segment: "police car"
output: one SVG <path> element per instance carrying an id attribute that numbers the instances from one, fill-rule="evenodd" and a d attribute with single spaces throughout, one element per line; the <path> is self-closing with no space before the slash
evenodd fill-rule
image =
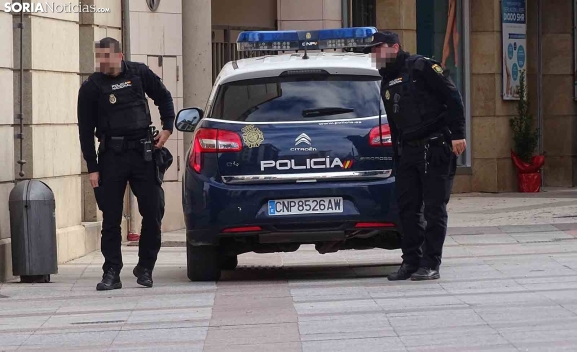
<path id="1" fill-rule="evenodd" d="M 375 28 L 363 27 L 332 30 L 264 32 L 244 32 L 239 35 L 237 45 L 239 51 L 275 50 L 280 54 L 239 60 L 227 63 L 217 78 L 205 108 L 189 108 L 179 111 L 176 120 L 176 129 L 193 134 L 193 141 L 187 155 L 188 163 L 183 181 L 183 207 L 186 225 L 188 278 L 193 281 L 218 280 L 222 270 L 233 270 L 237 265 L 237 255 L 249 252 L 264 253 L 296 251 L 301 245 L 312 244 L 321 254 L 339 250 L 376 248 L 395 249 L 401 247 L 394 187 L 393 153 L 390 133 L 380 95 L 380 77 L 369 56 L 340 49 L 360 47 L 370 42 Z"/>

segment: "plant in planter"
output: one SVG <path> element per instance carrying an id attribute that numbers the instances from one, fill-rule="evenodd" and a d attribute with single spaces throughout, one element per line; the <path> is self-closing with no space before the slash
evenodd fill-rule
<path id="1" fill-rule="evenodd" d="M 539 137 L 539 130 L 534 127 L 535 122 L 533 116 L 529 110 L 529 101 L 528 103 L 525 81 L 525 70 L 520 72 L 519 100 L 517 109 L 518 115 L 510 120 L 510 125 L 513 130 L 514 147 L 511 152 L 511 156 L 516 167 L 518 176 L 518 188 L 520 192 L 540 192 L 541 176 L 540 170 L 544 162 L 544 155 L 533 155 L 537 146 Z"/>

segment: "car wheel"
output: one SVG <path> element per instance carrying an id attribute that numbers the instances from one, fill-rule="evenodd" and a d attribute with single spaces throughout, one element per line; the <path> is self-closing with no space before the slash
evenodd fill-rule
<path id="1" fill-rule="evenodd" d="M 220 260 L 220 265 L 222 270 L 233 270 L 237 267 L 238 263 L 238 257 L 235 255 L 231 256 L 221 255 Z"/>
<path id="2" fill-rule="evenodd" d="M 220 280 L 221 270 L 218 251 L 218 246 L 194 246 L 187 243 L 187 272 L 188 278 L 192 281 L 216 281 Z"/>

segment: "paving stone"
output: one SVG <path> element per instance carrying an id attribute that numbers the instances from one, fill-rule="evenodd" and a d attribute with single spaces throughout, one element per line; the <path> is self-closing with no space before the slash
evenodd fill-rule
<path id="1" fill-rule="evenodd" d="M 484 234 L 488 233 L 497 234 L 502 232 L 500 228 L 496 226 L 472 226 L 470 227 L 448 227 L 447 231 L 447 235 L 453 236 L 454 235 L 477 235 Z"/>
<path id="2" fill-rule="evenodd" d="M 511 225 L 499 226 L 502 232 L 507 233 L 518 233 L 541 232 L 550 232 L 559 230 L 553 225 L 546 224 L 544 225 Z"/>
<path id="3" fill-rule="evenodd" d="M 504 280 L 492 281 L 489 280 L 485 281 L 452 282 L 441 282 L 440 284 L 447 293 L 452 295 L 465 294 L 473 294 L 492 293 L 528 291 L 528 289 L 512 280 Z"/>
<path id="4" fill-rule="evenodd" d="M 532 304 L 552 304 L 553 302 L 548 298 L 536 293 L 528 292 L 524 292 L 520 293 L 503 293 L 471 295 L 456 295 L 457 298 L 473 307 L 494 306 L 520 306 Z"/>
<path id="5" fill-rule="evenodd" d="M 173 294 L 168 296 L 164 295 L 157 297 L 147 297 L 146 299 L 142 299 L 138 304 L 136 308 L 141 309 L 161 308 L 192 307 L 203 307 L 212 306 L 214 302 L 214 293 L 192 293 L 190 294 Z"/>
<path id="6" fill-rule="evenodd" d="M 572 312 L 560 306 L 523 306 L 520 307 L 479 308 L 474 310 L 491 326 L 505 327 L 508 325 L 521 323 L 531 325 L 558 321 L 570 318 L 574 318 L 576 316 Z"/>
<path id="7" fill-rule="evenodd" d="M 59 333 L 49 334 L 34 334 L 27 339 L 22 345 L 23 347 L 34 346 L 41 346 L 42 348 L 71 347 L 79 348 L 84 347 L 106 347 L 110 346 L 118 334 L 118 331 L 110 331 L 98 332 Z"/>
<path id="8" fill-rule="evenodd" d="M 441 285 L 437 283 L 421 284 L 409 281 L 407 281 L 397 284 L 392 284 L 375 287 L 367 287 L 367 290 L 371 298 L 392 298 L 415 297 L 415 298 L 422 297 L 428 297 L 442 295 L 446 295 L 447 293 Z"/>
<path id="9" fill-rule="evenodd" d="M 292 305 L 289 307 L 265 308 L 261 309 L 257 308 L 253 309 L 242 309 L 220 310 L 212 312 L 212 317 L 209 325 L 215 327 L 240 325 L 263 324 L 297 323 L 298 319 L 295 309 Z"/>
<path id="10" fill-rule="evenodd" d="M 389 323 L 385 314 L 372 314 L 370 315 L 342 315 L 326 317 L 316 317 L 317 319 L 312 319 L 303 321 L 299 321 L 299 329 L 302 341 L 321 340 L 352 338 L 368 338 L 397 336 L 395 332 Z"/>
<path id="11" fill-rule="evenodd" d="M 367 312 L 382 311 L 379 305 L 373 300 L 354 300 L 352 301 L 344 301 L 322 302 L 300 303 L 295 303 L 295 307 L 298 314 L 319 314 L 338 313 Z"/>
<path id="12" fill-rule="evenodd" d="M 575 239 L 572 235 L 562 231 L 558 231 L 554 232 L 543 232 L 533 233 L 511 234 L 512 238 L 521 243 L 542 242 L 548 242 L 563 239 Z"/>
<path id="13" fill-rule="evenodd" d="M 119 332 L 117 337 L 114 340 L 113 346 L 124 344 L 144 345 L 150 342 L 158 343 L 164 341 L 172 343 L 177 342 L 187 342 L 202 341 L 206 338 L 208 327 L 180 328 L 177 329 L 173 328 L 158 329 L 151 327 L 150 329 L 134 330 L 124 330 Z"/>
<path id="14" fill-rule="evenodd" d="M 398 337 L 387 337 L 385 338 L 359 339 L 335 340 L 328 340 L 309 342 L 302 342 L 302 352 L 341 352 L 357 351 L 370 352 L 393 351 L 406 351 L 406 349 Z"/>
<path id="15" fill-rule="evenodd" d="M 401 336 L 400 338 L 407 348 L 414 347 L 426 347 L 441 346 L 444 348 L 459 348 L 463 350 L 467 350 L 471 348 L 479 347 L 500 346 L 509 344 L 509 342 L 502 337 L 495 331 L 472 334 L 458 334 L 444 333 L 446 334 L 433 333 L 422 335 Z"/>
<path id="16" fill-rule="evenodd" d="M 469 307 L 457 298 L 450 296 L 432 296 L 430 297 L 416 297 L 404 298 L 382 299 L 376 299 L 377 304 L 386 312 L 389 311 L 396 311 L 406 309 L 431 308 L 440 307 Z"/>
<path id="17" fill-rule="evenodd" d="M 302 352 L 301 343 L 297 342 L 291 342 L 287 343 L 254 344 L 244 345 L 211 345 L 205 346 L 203 352 L 252 352 L 256 351 L 261 352 Z"/>
<path id="18" fill-rule="evenodd" d="M 50 317 L 50 315 L 43 315 L 39 316 L 17 317 L 12 317 L 0 318 L 0 334 L 8 331 L 23 330 L 33 330 L 40 328 Z"/>
<path id="19" fill-rule="evenodd" d="M 211 317 L 211 308 L 187 308 L 185 309 L 155 310 L 156 311 L 133 311 L 126 323 L 148 323 L 173 322 L 209 321 Z"/>
<path id="20" fill-rule="evenodd" d="M 205 346 L 226 345 L 268 344 L 272 343 L 291 342 L 299 342 L 300 340 L 297 322 L 287 324 L 275 324 L 243 325 L 220 327 L 210 327 L 208 331 L 208 336 L 206 337 Z"/>
<path id="21" fill-rule="evenodd" d="M 14 346 L 18 347 L 23 343 L 31 336 L 32 332 L 28 333 L 3 332 L 0 332 L 0 352 L 8 348 L 6 347 Z"/>
<path id="22" fill-rule="evenodd" d="M 516 239 L 511 236 L 507 234 L 483 234 L 481 235 L 455 235 L 451 236 L 456 243 L 462 245 L 490 244 L 504 244 L 519 243 Z"/>
<path id="23" fill-rule="evenodd" d="M 401 313 L 388 313 L 387 316 L 391 325 L 400 336 L 410 334 L 426 332 L 433 327 L 436 329 L 444 329 L 461 327 L 482 326 L 487 325 L 477 313 L 471 309 L 457 308 L 459 309 L 441 309 L 434 311 L 424 311 Z"/>
<path id="24" fill-rule="evenodd" d="M 497 331 L 506 339 L 515 345 L 520 344 L 543 343 L 563 343 L 570 342 L 576 346 L 577 346 L 577 336 L 575 332 L 577 328 L 577 323 L 571 324 L 565 324 L 561 325 L 557 324 L 548 326 L 545 324 L 540 324 L 536 326 L 526 325 L 521 327 L 509 328 L 511 327 L 496 328 Z"/>
<path id="25" fill-rule="evenodd" d="M 371 297 L 364 287 L 332 287 L 328 288 L 322 287 L 313 288 L 291 289 L 290 292 L 295 302 L 299 302 L 312 301 L 322 299 L 326 300 L 351 299 L 359 299 L 363 298 L 367 299 Z"/>
<path id="26" fill-rule="evenodd" d="M 160 352 L 169 351 L 176 351 L 203 352 L 203 344 L 199 342 L 183 342 L 177 343 L 165 342 L 160 343 L 147 343 L 146 346 L 137 346 L 133 344 L 129 343 L 116 343 L 110 348 L 106 351 L 147 351 L 151 352 L 162 351 Z"/>

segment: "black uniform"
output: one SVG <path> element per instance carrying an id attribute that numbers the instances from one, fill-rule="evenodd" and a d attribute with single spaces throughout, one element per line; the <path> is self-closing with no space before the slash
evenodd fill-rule
<path id="1" fill-rule="evenodd" d="M 446 234 L 447 218 L 446 206 L 450 197 L 456 166 L 456 157 L 452 150 L 452 140 L 465 139 L 465 123 L 463 103 L 460 94 L 450 79 L 444 75 L 442 69 L 437 62 L 419 55 L 411 55 L 400 50 L 395 61 L 379 71 L 383 78 L 381 92 L 391 130 L 395 156 L 397 192 L 403 240 L 403 263 L 412 268 L 429 268 L 437 271 L 441 263 L 442 250 Z M 423 204 L 424 208 L 424 223 L 423 218 Z"/>
<path id="2" fill-rule="evenodd" d="M 157 166 L 154 160 L 150 161 L 145 158 L 146 149 L 150 156 L 154 142 L 150 133 L 151 117 L 145 94 L 149 96 L 159 108 L 164 130 L 173 130 L 175 113 L 172 97 L 158 76 L 142 63 L 123 61 L 121 74 L 114 78 L 98 72 L 91 75 L 80 87 L 78 99 L 78 119 L 81 148 L 89 173 L 99 172 L 100 178 L 99 186 L 94 189 L 97 204 L 103 213 L 101 248 L 105 261 L 103 268 L 105 274 L 111 267 L 118 274 L 123 266 L 121 251 L 121 225 L 125 190 L 128 182 L 137 199 L 139 211 L 143 218 L 139 251 L 139 267 L 153 270 L 161 244 L 161 223 L 164 213 L 165 201 Z M 99 139 L 98 162 L 94 140 L 94 135 Z"/>

